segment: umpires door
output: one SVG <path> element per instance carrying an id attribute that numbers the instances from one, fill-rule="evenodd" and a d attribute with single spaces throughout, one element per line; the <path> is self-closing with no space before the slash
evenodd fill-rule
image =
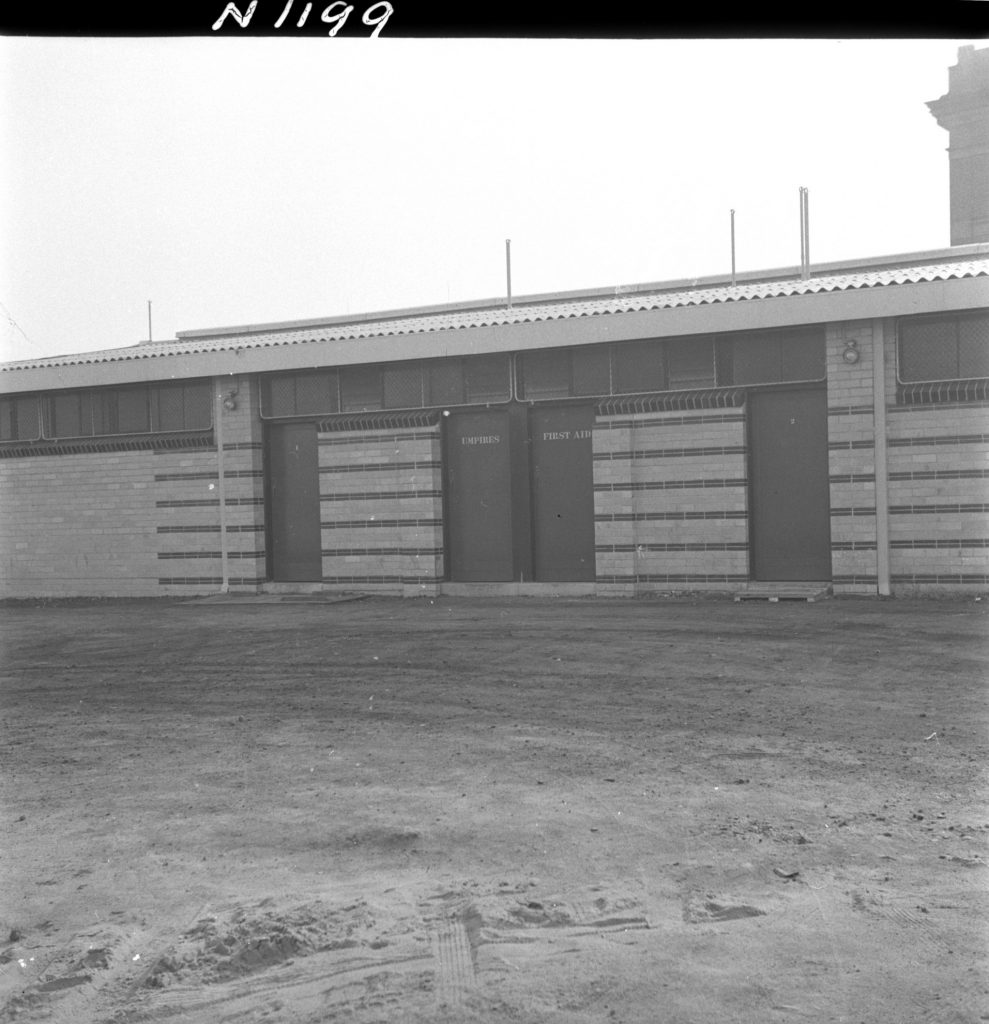
<path id="1" fill-rule="evenodd" d="M 450 579 L 460 582 L 505 582 L 514 580 L 514 561 L 509 413 L 505 409 L 485 410 L 455 413 L 447 423 L 446 446 L 446 508 Z"/>

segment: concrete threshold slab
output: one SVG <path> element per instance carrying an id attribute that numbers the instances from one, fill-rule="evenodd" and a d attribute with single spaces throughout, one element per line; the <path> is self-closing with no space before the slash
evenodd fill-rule
<path id="1" fill-rule="evenodd" d="M 480 583 L 448 582 L 440 583 L 440 593 L 445 596 L 470 597 L 502 597 L 506 596 L 529 597 L 575 597 L 594 596 L 596 592 L 595 582 L 571 582 L 549 583 L 522 582 Z"/>
<path id="2" fill-rule="evenodd" d="M 254 595 L 230 594 L 219 594 L 193 599 L 184 603 L 191 604 L 253 606 L 265 604 L 333 604 L 364 600 L 372 595 L 353 593 L 323 593 L 261 593 Z"/>
<path id="3" fill-rule="evenodd" d="M 827 582 L 774 581 L 753 581 L 747 585 L 745 589 L 734 594 L 734 602 L 759 600 L 774 603 L 781 601 L 796 601 L 813 602 L 825 599 L 831 596 L 831 584 Z"/>

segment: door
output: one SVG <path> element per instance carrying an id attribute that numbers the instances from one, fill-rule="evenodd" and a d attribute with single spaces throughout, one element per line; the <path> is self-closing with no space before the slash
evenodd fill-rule
<path id="1" fill-rule="evenodd" d="M 830 535 L 830 505 L 827 438 L 827 398 L 825 389 L 756 392 L 749 394 L 750 537 L 753 578 L 762 581 L 823 581 L 831 579 Z"/>
<path id="2" fill-rule="evenodd" d="M 560 406 L 532 409 L 530 420 L 534 560 L 535 580 L 540 581 L 593 581 L 595 577 L 592 443 L 593 406 Z"/>
<path id="3" fill-rule="evenodd" d="M 267 473 L 269 573 L 273 581 L 296 582 L 316 582 L 322 579 L 320 505 L 316 424 L 275 424 L 267 426 Z"/>
<path id="4" fill-rule="evenodd" d="M 448 419 L 446 439 L 446 516 L 448 527 L 449 572 L 451 580 L 462 582 L 506 582 L 514 579 L 512 516 L 512 471 L 511 467 L 509 417 L 506 410 L 479 410 L 456 413 Z"/>

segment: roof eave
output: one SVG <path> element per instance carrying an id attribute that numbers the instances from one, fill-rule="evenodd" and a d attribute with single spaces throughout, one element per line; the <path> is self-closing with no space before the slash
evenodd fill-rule
<path id="1" fill-rule="evenodd" d="M 199 377 L 218 377 L 335 365 L 347 365 L 590 344 L 640 338 L 686 336 L 733 331 L 765 329 L 811 323 L 864 320 L 989 306 L 989 275 L 778 296 L 770 299 L 731 301 L 535 321 L 366 337 L 359 339 L 317 340 L 198 352 L 157 351 L 138 358 L 130 348 L 125 358 L 23 368 L 0 374 L 0 391 L 14 393 Z"/>
<path id="2" fill-rule="evenodd" d="M 507 297 L 502 296 L 461 302 L 398 308 L 366 313 L 178 331 L 175 338 L 180 341 L 208 338 L 222 338 L 371 323 L 425 315 L 500 309 L 507 307 Z M 552 303 L 727 287 L 732 284 L 729 274 L 688 278 L 512 296 L 512 308 Z M 989 255 L 989 243 L 975 243 L 948 248 L 813 264 L 812 277 L 821 277 L 891 268 L 902 268 L 927 264 L 958 262 Z M 735 275 L 737 285 L 801 279 L 801 267 L 795 265 L 776 268 L 740 272 Z"/>

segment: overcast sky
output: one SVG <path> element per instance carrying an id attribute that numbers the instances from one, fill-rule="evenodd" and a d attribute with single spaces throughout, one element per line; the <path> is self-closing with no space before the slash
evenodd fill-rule
<path id="1" fill-rule="evenodd" d="M 313 38 L 0 39 L 2 246 L 0 359 L 12 360 L 130 345 L 148 338 L 148 299 L 156 341 L 190 329 L 349 314 L 504 295 L 506 238 L 511 238 L 514 295 L 719 274 L 730 271 L 729 209 L 736 209 L 738 271 L 799 263 L 798 187 L 810 189 L 811 258 L 817 262 L 946 247 L 949 243 L 947 138 L 924 104 L 945 93 L 960 41 L 392 40 L 378 40 Z"/>

